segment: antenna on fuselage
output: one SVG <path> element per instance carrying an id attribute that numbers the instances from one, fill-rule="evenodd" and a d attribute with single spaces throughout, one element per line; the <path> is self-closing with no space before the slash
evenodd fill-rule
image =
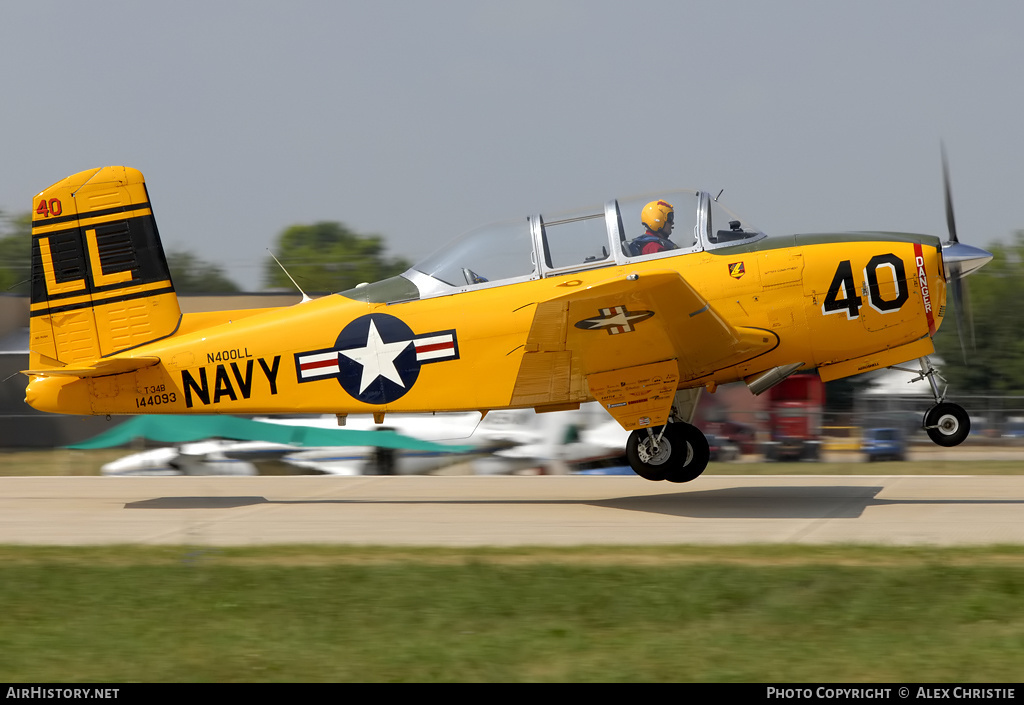
<path id="1" fill-rule="evenodd" d="M 283 265 L 268 247 L 267 251 L 279 266 L 296 288 L 302 295 L 302 301 L 299 303 L 303 303 L 311 300 L 296 282 L 292 276 L 287 271 Z"/>
<path id="2" fill-rule="evenodd" d="M 724 192 L 724 188 L 722 189 L 721 189 L 714 199 L 715 202 L 717 202 L 719 198 L 722 194 Z"/>

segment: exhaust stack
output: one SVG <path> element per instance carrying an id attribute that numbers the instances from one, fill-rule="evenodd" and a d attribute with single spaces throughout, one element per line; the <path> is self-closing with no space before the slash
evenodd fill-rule
<path id="1" fill-rule="evenodd" d="M 759 395 L 778 384 L 797 371 L 804 365 L 803 361 L 786 365 L 778 366 L 760 374 L 749 377 L 744 380 L 751 392 L 755 395 Z"/>

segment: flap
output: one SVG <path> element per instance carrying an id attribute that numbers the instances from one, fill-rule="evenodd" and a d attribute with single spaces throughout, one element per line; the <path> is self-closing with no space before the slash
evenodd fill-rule
<path id="1" fill-rule="evenodd" d="M 588 382 L 591 393 L 625 430 L 634 430 L 646 427 L 663 425 L 667 422 L 676 391 L 678 378 L 675 361 L 670 361 L 638 366 L 589 375 Z"/>

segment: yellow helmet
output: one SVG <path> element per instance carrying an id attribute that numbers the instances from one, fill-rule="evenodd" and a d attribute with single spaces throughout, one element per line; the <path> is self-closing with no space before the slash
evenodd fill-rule
<path id="1" fill-rule="evenodd" d="M 659 232 L 667 223 L 674 223 L 674 207 L 669 203 L 663 200 L 649 202 L 643 209 L 641 218 L 642 224 L 646 226 L 648 230 L 655 233 Z"/>

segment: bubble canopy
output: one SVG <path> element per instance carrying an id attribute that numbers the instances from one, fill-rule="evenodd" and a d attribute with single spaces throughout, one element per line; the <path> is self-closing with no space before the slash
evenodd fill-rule
<path id="1" fill-rule="evenodd" d="M 679 190 L 608 201 L 601 205 L 562 213 L 531 215 L 518 220 L 491 224 L 469 231 L 401 275 L 414 283 L 423 297 L 449 294 L 473 288 L 499 285 L 565 274 L 595 268 L 626 264 L 633 261 L 667 257 L 745 243 L 764 238 L 764 234 L 721 205 L 706 192 Z M 672 204 L 674 212 L 674 229 L 670 239 L 676 248 L 654 254 L 638 255 L 630 247 L 630 242 L 646 232 L 640 218 L 644 205 L 659 200 Z"/>

